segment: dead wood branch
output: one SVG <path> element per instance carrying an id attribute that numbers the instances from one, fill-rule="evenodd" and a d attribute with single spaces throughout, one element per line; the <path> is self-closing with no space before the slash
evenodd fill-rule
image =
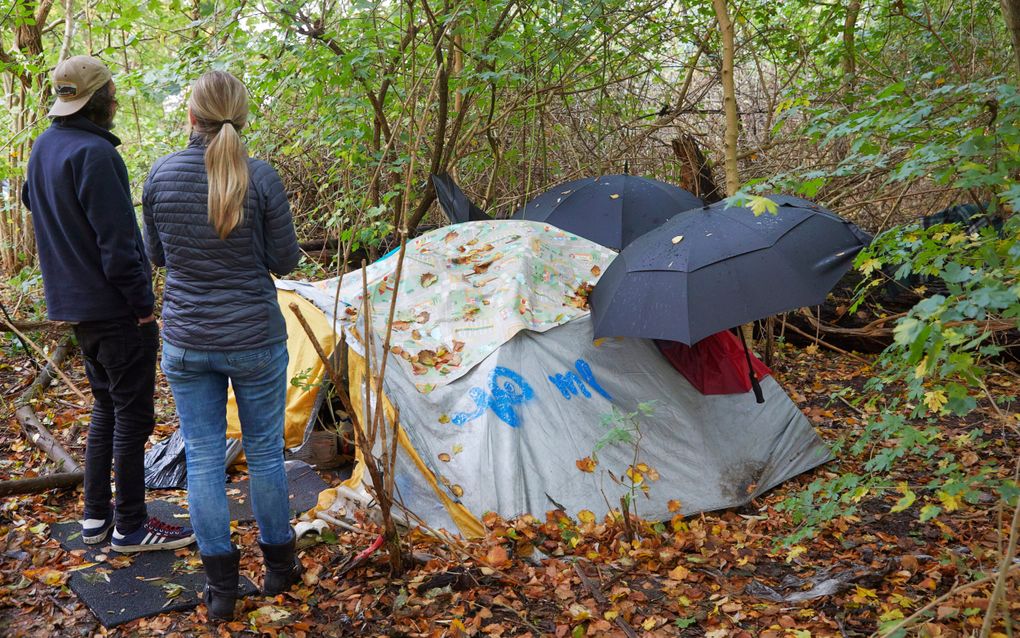
<path id="1" fill-rule="evenodd" d="M 65 488 L 73 487 L 83 482 L 84 472 L 67 472 L 55 473 L 31 478 L 5 481 L 0 481 L 0 498 L 15 495 L 40 493 L 50 489 Z"/>
<path id="2" fill-rule="evenodd" d="M 26 438 L 54 461 L 62 466 L 65 472 L 79 472 L 81 468 L 73 457 L 42 423 L 36 414 L 31 403 L 36 396 L 46 389 L 60 371 L 58 366 L 67 356 L 71 349 L 70 341 L 65 341 L 55 351 L 52 358 L 48 358 L 48 363 L 25 392 L 14 402 L 17 407 L 15 415 Z"/>
<path id="3" fill-rule="evenodd" d="M 41 330 L 64 330 L 68 325 L 57 322 L 44 321 L 34 322 L 12 322 L 8 323 L 5 319 L 4 323 L 0 323 L 0 332 L 13 332 L 16 330 L 22 331 Z"/>
<path id="4" fill-rule="evenodd" d="M 872 363 L 860 356 L 826 342 L 800 329 L 791 323 L 786 323 L 787 328 L 816 343 L 841 354 L 848 356 L 858 361 L 867 365 Z"/>
<path id="5" fill-rule="evenodd" d="M 88 400 L 84 393 L 61 371 L 58 364 L 46 354 L 43 349 L 11 323 L 4 319 L 0 319 L 6 326 L 24 342 L 37 352 L 46 360 L 47 364 L 45 369 L 49 369 L 51 375 L 55 372 L 60 378 L 82 401 L 87 402 Z M 66 356 L 67 352 L 65 351 L 62 356 Z M 41 372 L 39 378 L 43 378 Z"/>

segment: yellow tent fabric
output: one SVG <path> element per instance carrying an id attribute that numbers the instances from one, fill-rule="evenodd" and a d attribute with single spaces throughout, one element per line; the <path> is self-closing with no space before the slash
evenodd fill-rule
<path id="1" fill-rule="evenodd" d="M 285 445 L 292 448 L 303 443 L 304 430 L 309 418 L 319 390 L 319 385 L 325 373 L 325 368 L 307 335 L 294 314 L 289 308 L 290 303 L 296 303 L 328 357 L 332 354 L 334 346 L 332 327 L 324 314 L 312 304 L 292 291 L 278 290 L 278 301 L 286 321 L 288 338 L 287 344 L 289 359 L 287 374 L 288 381 L 300 376 L 300 386 L 288 382 L 285 417 Z M 232 390 L 228 390 L 227 421 L 227 437 L 240 438 L 241 434 L 235 398 Z"/>
<path id="2" fill-rule="evenodd" d="M 437 498 L 441 502 L 462 535 L 468 538 L 484 537 L 485 532 L 483 524 L 462 505 L 453 501 L 440 487 L 434 475 L 423 462 L 404 432 L 401 428 L 398 437 L 398 442 L 402 451 L 412 460 L 415 466 L 431 487 Z M 348 370 L 351 401 L 356 415 L 363 420 L 365 407 L 361 391 L 363 387 L 366 371 L 365 359 L 348 348 Z M 351 477 L 341 485 L 355 490 L 359 489 L 365 477 L 366 472 L 360 450 L 356 450 L 356 464 Z M 321 492 L 317 509 L 326 511 L 336 498 L 336 491 L 331 489 Z M 396 418 L 394 409 L 388 398 L 383 394 L 383 405 L 387 420 L 391 422 Z"/>

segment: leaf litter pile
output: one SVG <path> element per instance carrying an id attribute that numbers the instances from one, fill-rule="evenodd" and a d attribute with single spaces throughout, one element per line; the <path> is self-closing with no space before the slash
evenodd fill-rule
<path id="1" fill-rule="evenodd" d="M 764 637 L 865 636 L 901 623 L 914 635 L 947 637 L 978 635 L 993 583 L 980 580 L 995 570 L 1000 545 L 1008 535 L 1009 516 L 990 495 L 944 503 L 943 515 L 921 522 L 921 493 L 907 500 L 908 487 L 937 469 L 938 458 L 903 457 L 890 470 L 888 488 L 853 495 L 855 511 L 820 525 L 815 537 L 782 544 L 799 527 L 781 503 L 800 494 L 811 482 L 861 470 L 875 448 L 854 456 L 850 446 L 869 414 L 849 401 L 872 373 L 859 359 L 816 349 L 784 348 L 774 368 L 776 376 L 826 440 L 839 446 L 837 460 L 792 480 L 741 509 L 633 524 L 633 539 L 618 519 L 581 512 L 575 521 L 558 511 L 508 520 L 486 514 L 487 536 L 477 541 L 442 542 L 415 531 L 404 537 L 413 555 L 410 570 L 396 578 L 389 574 L 383 549 L 351 569 L 351 557 L 373 544 L 379 530 L 362 517 L 355 532 L 334 529 L 308 540 L 300 555 L 306 569 L 301 585 L 275 599 L 256 595 L 243 600 L 234 623 L 207 624 L 203 605 L 187 613 L 161 614 L 106 631 L 66 586 L 70 573 L 84 564 L 80 553 L 63 551 L 48 535 L 51 523 L 81 517 L 81 490 L 4 498 L 0 507 L 0 632 L 4 636 L 196 636 L 572 636 L 760 636 Z M 983 408 L 963 419 L 942 418 L 940 444 L 949 448 L 977 429 L 980 448 L 961 455 L 970 471 L 1011 475 L 1020 444 L 1015 413 L 1005 425 Z M 10 405 L 34 375 L 26 360 L 8 359 L 0 365 L 0 389 L 4 397 L 0 481 L 47 474 L 51 465 L 21 437 Z M 70 452 L 81 459 L 88 412 L 74 395 L 58 383 L 34 407 Z M 261 583 L 261 563 L 254 524 L 242 524 L 235 540 L 242 549 L 242 573 Z M 1008 586 L 1005 604 L 1013 623 L 996 622 L 991 635 L 998 638 L 1020 632 L 1019 573 Z M 173 407 L 165 384 L 159 388 L 157 439 L 172 432 Z M 992 373 L 986 383 L 1000 397 L 1018 394 L 1008 375 Z M 195 548 L 177 550 L 182 563 L 200 569 Z M 79 360 L 64 364 L 75 382 L 86 388 Z M 106 557 L 109 571 L 130 565 L 131 557 Z M 168 601 L 181 593 L 167 588 Z"/>

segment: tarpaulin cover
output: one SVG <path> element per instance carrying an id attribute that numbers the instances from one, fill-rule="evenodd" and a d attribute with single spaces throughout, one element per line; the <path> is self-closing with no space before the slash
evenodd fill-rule
<path id="1" fill-rule="evenodd" d="M 412 378 L 420 391 L 426 393 L 458 379 L 521 330 L 541 332 L 586 314 L 587 293 L 616 255 L 613 251 L 545 223 L 503 220 L 486 222 L 470 222 L 431 231 L 408 242 L 391 338 L 393 362 Z M 397 258 L 396 254 L 366 267 L 373 330 L 378 339 L 383 339 L 392 298 Z M 363 355 L 363 278 L 360 270 L 344 276 L 340 292 L 340 323 L 355 337 L 347 342 L 357 352 Z M 312 284 L 299 291 L 327 313 L 332 313 L 336 295 L 336 278 Z M 293 282 L 280 282 L 283 286 L 294 287 Z"/>
<path id="2" fill-rule="evenodd" d="M 636 457 L 659 474 L 659 480 L 650 483 L 647 497 L 637 494 L 638 512 L 652 520 L 670 518 L 669 500 L 679 500 L 683 514 L 741 505 L 778 484 L 831 458 L 827 449 L 802 414 L 770 376 L 761 381 L 766 401 L 758 405 L 752 393 L 708 396 L 701 394 L 669 364 L 650 340 L 621 339 L 592 344 L 590 318 L 583 317 L 543 333 L 521 332 L 457 381 L 423 396 L 403 374 L 386 374 L 385 398 L 401 408 L 400 421 L 414 454 L 401 449 L 396 469 L 396 484 L 403 501 L 430 525 L 470 533 L 457 523 L 453 503 L 477 517 L 490 510 L 505 516 L 542 513 L 561 506 L 572 516 L 585 509 L 601 516 L 629 490 L 608 475 L 623 476 Z M 600 449 L 593 473 L 580 470 L 575 462 L 589 456 L 615 425 L 606 423 L 605 415 L 635 413 L 639 403 L 652 403 L 652 415 L 638 418 L 634 444 L 614 443 Z"/>
<path id="3" fill-rule="evenodd" d="M 568 316 L 547 318 L 542 332 L 519 327 L 468 367 L 463 363 L 424 393 L 419 386 L 421 378 L 403 357 L 391 356 L 383 388 L 383 403 L 400 409 L 401 434 L 395 473 L 398 498 L 428 525 L 474 535 L 482 532 L 478 519 L 488 510 L 507 516 L 542 513 L 561 506 L 572 516 L 585 509 L 602 516 L 631 488 L 610 478 L 624 476 L 636 457 L 653 471 L 642 473 L 648 494 L 635 485 L 638 513 L 653 519 L 670 518 L 669 501 L 679 500 L 683 514 L 741 505 L 778 484 L 831 458 L 827 449 L 802 414 L 772 377 L 761 380 L 766 402 L 757 404 L 752 393 L 706 396 L 693 387 L 658 350 L 653 341 L 642 339 L 594 339 L 588 311 L 579 307 Z M 415 349 L 415 330 L 420 338 L 451 327 L 445 313 L 457 309 L 445 300 L 472 292 L 472 275 L 444 278 L 445 294 L 430 307 L 429 318 L 402 337 Z M 540 270 L 547 255 L 536 251 L 530 258 L 523 254 L 490 273 L 504 283 L 493 282 L 497 288 L 518 285 Z M 360 342 L 360 330 L 351 330 L 350 388 L 356 414 L 363 414 L 364 344 Z M 278 282 L 306 297 L 327 313 L 333 308 L 335 283 Z M 370 267 L 370 281 L 391 283 L 398 258 L 391 257 Z M 398 298 L 397 317 L 412 316 L 421 311 L 414 294 Z M 361 288 L 342 286 L 339 311 L 355 307 Z M 562 248 L 573 254 L 593 254 L 579 237 Z M 375 370 L 381 357 L 382 329 L 377 330 L 371 353 Z M 602 445 L 610 434 L 629 429 L 633 440 Z M 365 475 L 357 467 L 346 487 L 358 490 Z M 576 461 L 594 456 L 598 460 L 592 471 L 582 471 Z M 651 414 L 634 417 L 640 404 L 651 404 Z M 458 231 L 470 226 L 511 222 L 475 222 L 457 226 Z M 415 250 L 436 251 L 435 244 L 424 243 Z M 333 493 L 326 493 L 319 504 L 326 509 Z M 457 330 L 468 325 L 460 314 Z M 362 324 L 345 323 L 344 328 L 358 328 Z M 430 233 L 433 243 L 444 238 Z"/>

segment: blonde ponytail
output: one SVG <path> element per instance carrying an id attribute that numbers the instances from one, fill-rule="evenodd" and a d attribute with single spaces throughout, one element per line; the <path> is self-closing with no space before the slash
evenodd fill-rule
<path id="1" fill-rule="evenodd" d="M 243 220 L 244 205 L 249 186 L 249 174 L 246 149 L 239 133 L 246 123 L 248 111 L 247 95 L 244 85 L 228 72 L 214 71 L 203 75 L 195 83 L 189 103 L 195 131 L 204 137 L 208 145 L 205 152 L 205 162 L 208 179 L 208 219 L 220 238 L 225 239 Z"/>

